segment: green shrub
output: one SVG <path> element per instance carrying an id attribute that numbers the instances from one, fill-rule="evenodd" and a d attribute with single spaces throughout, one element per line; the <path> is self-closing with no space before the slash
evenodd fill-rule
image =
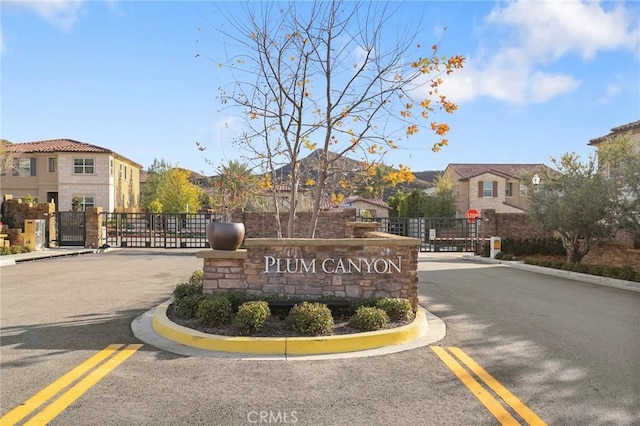
<path id="1" fill-rule="evenodd" d="M 408 299 L 400 298 L 380 298 L 376 304 L 376 307 L 385 311 L 389 318 L 398 321 L 407 321 L 413 319 L 414 315 L 411 303 Z"/>
<path id="2" fill-rule="evenodd" d="M 9 247 L 8 247 L 2 246 L 4 247 L 0 247 L 0 255 L 7 255 L 11 254 L 11 251 Z"/>
<path id="3" fill-rule="evenodd" d="M 22 246 L 21 251 L 23 253 L 30 253 L 32 251 L 31 248 L 32 247 L 26 246 Z"/>
<path id="4" fill-rule="evenodd" d="M 232 311 L 235 312 L 239 309 L 240 306 L 246 302 L 251 301 L 251 296 L 248 294 L 233 290 L 230 290 L 220 294 L 224 295 L 229 301 L 232 307 Z"/>
<path id="5" fill-rule="evenodd" d="M 199 285 L 203 285 L 204 274 L 204 270 L 198 270 L 194 271 L 189 280 L 189 284 Z"/>
<path id="6" fill-rule="evenodd" d="M 232 312 L 231 304 L 227 298 L 223 295 L 216 295 L 214 296 L 206 296 L 200 301 L 197 307 L 196 316 L 201 322 L 203 324 L 207 326 L 214 326 L 226 322 L 230 319 Z"/>
<path id="7" fill-rule="evenodd" d="M 174 298 L 173 305 L 175 315 L 181 318 L 186 319 L 190 319 L 195 317 L 199 303 L 205 296 L 202 294 L 191 294 L 178 298 Z"/>
<path id="8" fill-rule="evenodd" d="M 174 303 L 185 297 L 196 295 L 203 296 L 203 288 L 202 284 L 186 283 L 181 283 L 176 286 L 173 293 L 174 297 Z"/>
<path id="9" fill-rule="evenodd" d="M 349 321 L 350 326 L 361 331 L 375 331 L 383 328 L 389 323 L 389 318 L 386 312 L 380 308 L 361 306 L 356 312 Z"/>
<path id="10" fill-rule="evenodd" d="M 22 246 L 11 246 L 10 249 L 10 253 L 13 254 L 18 254 L 23 252 L 22 250 Z"/>
<path id="11" fill-rule="evenodd" d="M 287 323 L 292 329 L 298 333 L 308 335 L 320 335 L 330 333 L 334 324 L 332 315 L 327 305 L 319 303 L 310 303 L 305 301 L 301 304 L 297 304 L 292 308 L 287 317 Z"/>
<path id="12" fill-rule="evenodd" d="M 576 272 L 630 281 L 640 282 L 640 274 L 630 267 L 619 267 L 603 265 L 588 265 L 580 263 L 571 263 L 559 262 L 546 259 L 541 260 L 533 258 L 527 258 L 524 262 L 528 264 Z"/>
<path id="13" fill-rule="evenodd" d="M 271 313 L 267 301 L 250 301 L 243 304 L 239 308 L 235 320 L 235 325 L 240 335 L 246 335 L 258 332 L 262 330 L 268 317 L 269 317 Z"/>
<path id="14" fill-rule="evenodd" d="M 496 253 L 494 257 L 496 260 L 500 260 L 504 259 L 505 253 L 504 253 L 501 251 L 500 251 Z"/>

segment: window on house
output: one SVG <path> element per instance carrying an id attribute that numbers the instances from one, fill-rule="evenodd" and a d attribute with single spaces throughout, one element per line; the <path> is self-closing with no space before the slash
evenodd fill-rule
<path id="1" fill-rule="evenodd" d="M 114 160 L 112 159 L 110 159 L 109 166 L 109 175 L 112 176 L 113 176 L 114 172 Z"/>
<path id="2" fill-rule="evenodd" d="M 36 176 L 36 158 L 19 158 L 16 162 L 16 166 L 14 171 L 14 175 L 21 176 Z"/>
<path id="3" fill-rule="evenodd" d="M 508 197 L 512 197 L 513 195 L 513 182 L 507 182 L 505 188 L 505 196 Z"/>
<path id="4" fill-rule="evenodd" d="M 95 174 L 95 162 L 93 158 L 74 158 L 74 174 Z"/>
<path id="5" fill-rule="evenodd" d="M 95 201 L 95 195 L 74 195 L 74 198 L 77 197 L 81 200 L 81 204 L 82 208 L 83 211 L 87 209 L 87 208 L 94 207 L 96 206 Z"/>
<path id="6" fill-rule="evenodd" d="M 124 177 L 125 181 L 127 179 L 127 175 L 128 171 L 127 166 L 124 166 Z"/>
<path id="7" fill-rule="evenodd" d="M 491 197 L 498 197 L 498 181 L 478 181 L 478 198 Z"/>
<path id="8" fill-rule="evenodd" d="M 51 173 L 56 173 L 57 171 L 57 158 L 48 158 L 48 172 Z"/>
<path id="9" fill-rule="evenodd" d="M 527 193 L 527 186 L 525 183 L 521 182 L 520 182 L 519 186 L 519 190 L 520 196 L 525 196 Z"/>
<path id="10" fill-rule="evenodd" d="M 123 175 L 123 164 L 120 164 L 119 167 L 119 179 L 122 179 Z"/>

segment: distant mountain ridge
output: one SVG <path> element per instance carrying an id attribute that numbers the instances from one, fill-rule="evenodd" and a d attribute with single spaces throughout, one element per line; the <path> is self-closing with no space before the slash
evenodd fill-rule
<path id="1" fill-rule="evenodd" d="M 351 181 L 362 171 L 361 161 L 344 156 L 335 161 L 329 170 L 328 185 L 335 185 L 338 179 L 342 177 Z M 433 186 L 436 176 L 442 171 L 422 171 L 413 173 L 416 179 L 412 182 L 407 182 L 399 184 L 394 188 L 385 190 L 384 195 L 384 199 L 400 190 L 404 192 L 410 192 L 415 189 L 425 190 Z M 317 149 L 305 157 L 299 160 L 300 181 L 303 187 L 306 181 L 312 179 L 317 182 L 319 176 L 318 169 L 321 160 L 322 150 Z M 209 187 L 213 176 L 207 177 L 195 172 L 192 172 L 190 180 L 199 186 L 205 188 Z M 291 166 L 287 164 L 275 169 L 278 183 L 287 183 L 291 170 Z M 333 152 L 329 152 L 330 158 L 334 158 L 338 155 Z"/>

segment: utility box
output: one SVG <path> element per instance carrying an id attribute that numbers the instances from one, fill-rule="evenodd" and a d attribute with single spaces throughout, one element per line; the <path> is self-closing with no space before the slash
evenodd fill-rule
<path id="1" fill-rule="evenodd" d="M 490 258 L 495 258 L 495 257 L 501 250 L 501 238 L 499 237 L 491 237 L 490 240 Z"/>
<path id="2" fill-rule="evenodd" d="M 45 233 L 46 221 L 43 219 L 25 219 L 24 234 L 24 245 L 29 247 L 33 250 L 42 250 L 45 248 L 46 238 L 45 240 L 46 234 Z"/>

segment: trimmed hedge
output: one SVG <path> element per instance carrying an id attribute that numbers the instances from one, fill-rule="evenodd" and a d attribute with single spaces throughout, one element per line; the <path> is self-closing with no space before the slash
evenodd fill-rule
<path id="1" fill-rule="evenodd" d="M 640 274 L 630 267 L 620 267 L 601 265 L 588 265 L 580 263 L 569 263 L 556 261 L 545 259 L 526 258 L 523 263 L 575 272 L 629 281 L 640 282 Z"/>

